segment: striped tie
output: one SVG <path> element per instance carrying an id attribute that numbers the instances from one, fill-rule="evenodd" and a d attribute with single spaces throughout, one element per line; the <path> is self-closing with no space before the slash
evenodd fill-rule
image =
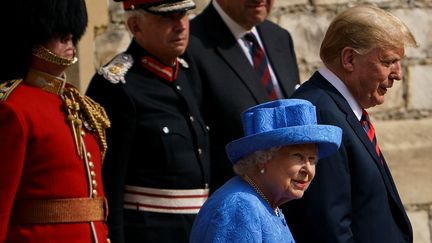
<path id="1" fill-rule="evenodd" d="M 269 96 L 270 100 L 274 100 L 277 99 L 276 91 L 275 90 L 271 78 L 267 58 L 262 48 L 259 44 L 254 34 L 252 33 L 248 33 L 244 35 L 245 40 L 249 43 L 251 47 L 250 50 L 253 61 L 254 68 L 257 73 L 261 83 L 266 90 Z"/>
<path id="2" fill-rule="evenodd" d="M 381 163 L 383 163 L 383 158 L 382 160 L 381 152 L 378 145 L 377 140 L 375 133 L 374 127 L 370 121 L 368 113 L 367 114 L 366 110 L 362 109 L 362 116 L 360 121 L 363 128 L 367 134 L 368 137 L 372 144 L 375 148 L 377 154 L 380 159 Z"/>

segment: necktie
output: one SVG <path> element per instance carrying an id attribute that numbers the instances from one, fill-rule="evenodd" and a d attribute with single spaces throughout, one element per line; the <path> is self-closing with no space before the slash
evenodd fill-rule
<path id="1" fill-rule="evenodd" d="M 276 93 L 271 79 L 267 58 L 262 48 L 259 44 L 254 34 L 252 33 L 247 33 L 244 37 L 245 39 L 251 46 L 250 50 L 253 61 L 254 68 L 257 73 L 261 83 L 266 90 L 268 94 L 270 99 L 273 100 L 277 99 Z"/>
<path id="2" fill-rule="evenodd" d="M 381 163 L 383 163 L 383 158 L 382 160 L 381 152 L 378 145 L 377 140 L 375 133 L 374 127 L 370 121 L 368 113 L 367 114 L 366 110 L 362 109 L 362 116 L 360 121 L 363 128 L 367 134 L 368 137 L 371 142 L 375 148 L 377 154 L 380 159 Z"/>

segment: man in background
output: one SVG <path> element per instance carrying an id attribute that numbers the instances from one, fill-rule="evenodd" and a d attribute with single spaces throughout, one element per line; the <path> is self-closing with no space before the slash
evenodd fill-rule
<path id="1" fill-rule="evenodd" d="M 240 115 L 243 110 L 264 102 L 280 98 L 287 98 L 294 90 L 299 81 L 298 69 L 291 35 L 284 29 L 266 19 L 275 0 L 213 0 L 205 10 L 191 21 L 191 40 L 188 48 L 196 62 L 202 83 L 203 110 L 203 116 L 210 128 L 211 154 L 212 167 L 211 172 L 211 189 L 215 190 L 223 184 L 234 175 L 231 164 L 226 156 L 225 146 L 228 142 L 240 138 L 243 133 Z"/>

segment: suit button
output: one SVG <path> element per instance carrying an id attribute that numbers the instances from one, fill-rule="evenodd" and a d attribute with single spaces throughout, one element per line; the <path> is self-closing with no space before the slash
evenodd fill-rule
<path id="1" fill-rule="evenodd" d="M 179 91 L 181 91 L 181 86 L 180 85 L 176 85 L 176 89 Z"/>
<path id="2" fill-rule="evenodd" d="M 206 126 L 206 130 L 209 131 L 210 131 L 210 127 L 208 126 Z"/>
<path id="3" fill-rule="evenodd" d="M 163 127 L 162 130 L 165 134 L 168 134 L 170 131 L 168 127 Z"/>
<path id="4" fill-rule="evenodd" d="M 97 197 L 98 193 L 96 189 L 95 189 L 93 190 L 92 191 L 92 195 L 94 198 Z"/>
<path id="5" fill-rule="evenodd" d="M 88 164 L 90 169 L 93 169 L 94 168 L 94 164 L 91 160 Z"/>
<path id="6" fill-rule="evenodd" d="M 96 180 L 92 180 L 92 185 L 95 189 L 97 187 L 97 183 Z"/>
<path id="7" fill-rule="evenodd" d="M 203 154 L 202 153 L 202 149 L 200 148 L 197 149 L 199 155 Z"/>
<path id="8" fill-rule="evenodd" d="M 194 118 L 191 114 L 190 117 L 189 117 L 191 122 L 194 122 Z"/>

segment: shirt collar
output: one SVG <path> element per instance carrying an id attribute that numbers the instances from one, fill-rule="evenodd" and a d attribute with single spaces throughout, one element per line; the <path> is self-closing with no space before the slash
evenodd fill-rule
<path id="1" fill-rule="evenodd" d="M 328 67 L 322 66 L 318 71 L 321 75 L 337 89 L 342 95 L 346 100 L 351 108 L 358 119 L 360 121 L 362 114 L 362 110 L 360 106 L 354 98 L 351 93 L 346 86 L 339 77 L 338 77 L 331 71 L 327 68 Z"/>

